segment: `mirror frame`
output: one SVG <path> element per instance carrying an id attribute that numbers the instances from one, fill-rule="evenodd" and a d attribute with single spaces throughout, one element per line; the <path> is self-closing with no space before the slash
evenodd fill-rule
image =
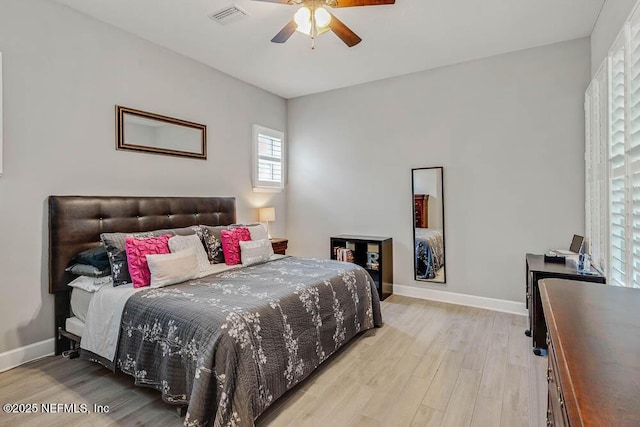
<path id="1" fill-rule="evenodd" d="M 200 159 L 207 160 L 207 126 L 205 125 L 161 115 L 127 107 L 115 105 L 116 115 L 116 149 L 174 156 Z M 131 144 L 127 144 L 125 138 L 125 115 L 131 115 L 147 119 L 195 129 L 201 131 L 201 148 L 200 153 L 162 148 Z"/>
<path id="2" fill-rule="evenodd" d="M 435 284 L 446 284 L 447 280 L 446 275 L 447 271 L 446 250 L 446 233 L 445 229 L 446 225 L 445 210 L 444 181 L 444 167 L 440 166 L 430 167 L 412 168 L 411 173 L 411 195 L 412 197 L 411 204 L 413 240 L 412 250 L 414 281 L 421 282 L 427 282 Z M 443 254 L 444 268 L 445 268 L 443 280 L 442 282 L 428 279 L 418 279 L 417 274 L 416 239 L 415 214 L 415 203 L 414 198 L 415 194 L 414 190 L 415 182 L 414 172 L 422 170 L 432 170 L 434 169 L 439 169 L 442 177 L 440 189 L 442 202 L 442 219 L 443 241 Z"/>

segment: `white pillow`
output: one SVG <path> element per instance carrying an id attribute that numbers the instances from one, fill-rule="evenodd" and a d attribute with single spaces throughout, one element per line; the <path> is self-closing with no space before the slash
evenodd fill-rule
<path id="1" fill-rule="evenodd" d="M 108 285 L 113 286 L 113 281 L 111 276 L 101 277 L 97 278 L 85 276 L 79 276 L 67 285 L 84 290 L 88 292 L 95 292 L 103 286 Z"/>
<path id="2" fill-rule="evenodd" d="M 268 234 L 266 229 L 264 225 L 262 224 L 258 224 L 256 225 L 248 226 L 247 228 L 249 229 L 251 238 L 252 241 L 256 241 L 261 240 L 268 239 Z"/>
<path id="3" fill-rule="evenodd" d="M 247 266 L 268 261 L 274 253 L 272 246 L 271 241 L 267 239 L 260 239 L 262 240 L 240 241 L 241 257 L 242 265 Z"/>
<path id="4" fill-rule="evenodd" d="M 210 267 L 210 263 L 207 254 L 199 237 L 195 235 L 179 236 L 171 237 L 168 242 L 169 247 L 172 253 L 174 253 L 193 247 L 195 251 L 195 254 L 198 266 L 198 271 L 204 271 Z"/>
<path id="5" fill-rule="evenodd" d="M 199 273 L 195 247 L 191 247 L 182 251 L 168 254 L 160 254 L 146 255 L 148 265 L 151 275 L 150 287 L 160 287 L 183 282 L 195 278 Z"/>

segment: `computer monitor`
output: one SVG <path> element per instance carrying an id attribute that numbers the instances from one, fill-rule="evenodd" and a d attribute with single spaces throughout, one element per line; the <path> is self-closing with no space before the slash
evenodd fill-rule
<path id="1" fill-rule="evenodd" d="M 575 235 L 574 234 L 569 250 L 572 252 L 579 253 L 583 244 L 584 238 L 583 236 Z"/>

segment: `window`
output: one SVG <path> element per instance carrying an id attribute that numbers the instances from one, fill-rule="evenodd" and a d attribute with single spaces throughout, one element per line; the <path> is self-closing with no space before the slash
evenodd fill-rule
<path id="1" fill-rule="evenodd" d="M 607 62 L 595 76 L 585 95 L 586 143 L 585 161 L 586 171 L 586 229 L 594 264 L 606 272 L 609 284 L 640 288 L 640 8 L 635 9 L 609 52 Z"/>
<path id="2" fill-rule="evenodd" d="M 640 287 L 640 9 L 633 14 L 627 28 L 629 43 L 629 86 L 628 125 L 629 129 L 625 147 L 625 159 L 626 193 L 625 198 L 627 202 L 626 209 L 628 213 L 626 217 L 626 236 L 628 244 L 627 253 L 628 260 L 626 273 L 629 278 L 627 283 L 635 287 Z"/>
<path id="3" fill-rule="evenodd" d="M 254 151 L 253 170 L 253 183 L 254 191 L 280 191 L 284 188 L 285 168 L 284 153 L 285 155 L 284 136 L 283 132 L 256 125 L 253 125 L 253 132 Z"/>
<path id="4" fill-rule="evenodd" d="M 607 121 L 607 69 L 606 64 L 597 72 L 593 81 L 587 90 L 585 98 L 586 148 L 585 154 L 586 166 L 585 170 L 586 174 L 585 186 L 586 190 L 586 234 L 593 265 L 603 272 L 607 270 L 607 248 L 608 240 L 607 233 L 608 227 L 606 183 L 606 146 L 607 130 L 605 125 Z"/>
<path id="5" fill-rule="evenodd" d="M 615 285 L 624 285 L 626 280 L 626 213 L 625 159 L 624 150 L 626 135 L 626 113 L 625 102 L 626 98 L 625 71 L 625 60 L 624 37 L 620 37 L 609 55 L 609 145 L 608 155 L 609 167 L 609 235 L 610 239 L 609 248 L 609 280 Z"/>

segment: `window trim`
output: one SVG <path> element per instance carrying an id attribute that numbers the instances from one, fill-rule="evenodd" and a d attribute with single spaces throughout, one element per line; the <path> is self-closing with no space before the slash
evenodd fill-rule
<path id="1" fill-rule="evenodd" d="M 252 140 L 253 149 L 252 162 L 252 176 L 253 192 L 283 192 L 286 182 L 286 174 L 287 170 L 286 165 L 286 158 L 287 153 L 285 135 L 283 131 L 281 131 L 256 124 L 253 125 Z M 259 157 L 259 135 L 262 135 L 276 139 L 280 139 L 282 144 L 282 154 L 280 159 L 282 175 L 281 181 L 276 183 L 258 180 Z"/>

